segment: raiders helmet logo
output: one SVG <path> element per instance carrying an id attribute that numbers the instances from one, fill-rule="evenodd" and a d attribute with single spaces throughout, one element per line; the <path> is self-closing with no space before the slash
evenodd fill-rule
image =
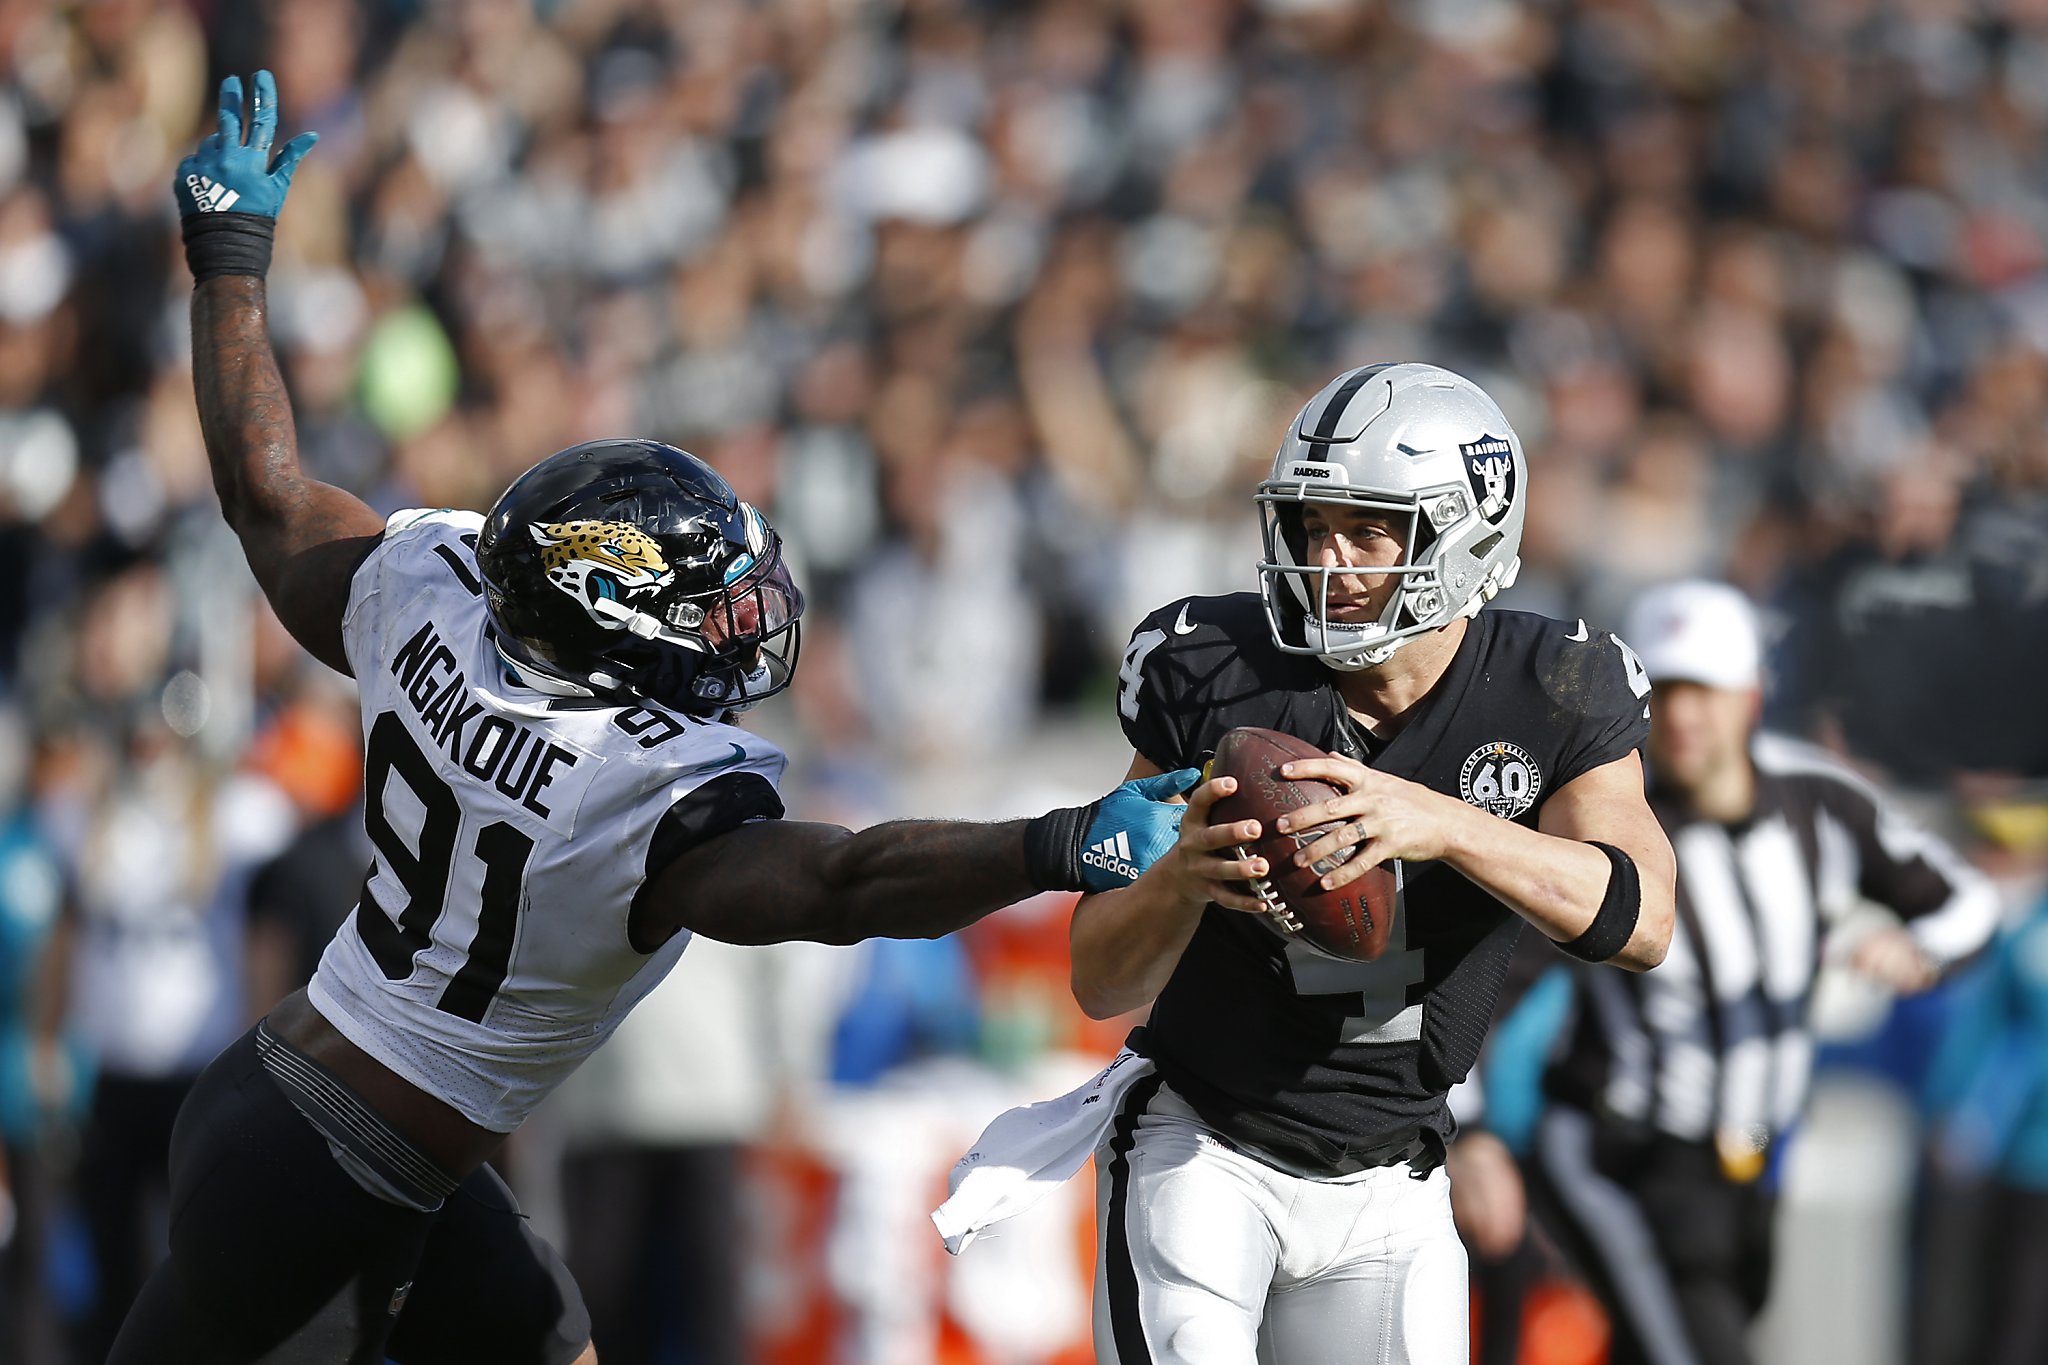
<path id="1" fill-rule="evenodd" d="M 1487 434 L 1474 441 L 1460 444 L 1460 448 L 1480 513 L 1489 523 L 1499 524 L 1512 505 L 1517 492 L 1512 447 L 1507 439 Z"/>

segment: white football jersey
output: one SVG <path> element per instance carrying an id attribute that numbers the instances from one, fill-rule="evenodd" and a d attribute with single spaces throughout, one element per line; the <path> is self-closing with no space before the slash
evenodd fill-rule
<path id="1" fill-rule="evenodd" d="M 658 708 L 553 696 L 521 685 L 493 646 L 474 551 L 482 518 L 469 512 L 399 512 L 353 580 L 344 625 L 344 644 L 359 686 L 366 745 L 365 820 L 376 854 L 360 903 L 326 950 L 310 988 L 311 1001 L 343 1034 L 398 1074 L 489 1130 L 509 1132 L 610 1033 L 680 957 L 691 935 L 682 931 L 649 955 L 629 943 L 628 918 L 662 820 L 675 803 L 716 779 L 725 824 L 778 814 L 785 755 L 758 735 Z"/>

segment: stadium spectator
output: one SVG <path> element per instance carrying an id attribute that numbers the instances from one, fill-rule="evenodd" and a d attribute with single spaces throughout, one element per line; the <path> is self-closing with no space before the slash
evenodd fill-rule
<path id="1" fill-rule="evenodd" d="M 41 1361 L 52 1354 L 58 1326 L 50 1309 L 42 1259 L 54 1188 L 43 1140 L 61 1124 L 76 1119 L 75 1059 L 57 1030 L 51 986 L 52 960 L 67 889 L 57 850 L 38 826 L 30 798 L 34 750 L 17 709 L 0 700 L 0 1353 L 10 1360 Z"/>
<path id="2" fill-rule="evenodd" d="M 2048 1249 L 2048 1070 L 2048 900 L 2039 900 L 2001 937 L 1988 964 L 1968 982 L 1930 1076 L 1942 1116 L 1933 1151 L 1950 1177 L 1988 1178 L 1992 1234 L 1980 1263 L 1989 1287 L 1956 1285 L 1980 1311 L 1972 1316 L 1980 1330 L 1969 1357 L 1993 1365 L 2018 1365 L 2048 1357 L 2048 1308 L 2039 1291 Z"/>

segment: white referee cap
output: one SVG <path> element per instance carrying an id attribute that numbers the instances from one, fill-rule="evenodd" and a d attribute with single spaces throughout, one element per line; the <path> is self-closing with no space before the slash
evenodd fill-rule
<path id="1" fill-rule="evenodd" d="M 1725 583 L 1687 579 L 1646 590 L 1632 606 L 1623 638 L 1637 651 L 1651 682 L 1692 682 L 1726 690 L 1745 690 L 1760 687 L 1763 681 L 1761 637 L 1755 612 L 1742 592 Z"/>

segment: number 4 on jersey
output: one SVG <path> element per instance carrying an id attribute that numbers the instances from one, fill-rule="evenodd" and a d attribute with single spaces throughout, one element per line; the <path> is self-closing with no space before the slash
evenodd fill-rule
<path id="1" fill-rule="evenodd" d="M 1407 1002 L 1410 989 L 1426 981 L 1425 951 L 1409 947 L 1404 870 L 1396 863 L 1397 884 L 1395 917 L 1388 943 L 1380 958 L 1371 962 L 1342 961 L 1319 953 L 1298 940 L 1289 940 L 1286 953 L 1296 993 L 1303 996 L 1344 997 L 1348 1012 L 1344 1020 L 1342 1042 L 1352 1044 L 1408 1042 L 1421 1038 L 1423 1006 Z"/>
<path id="2" fill-rule="evenodd" d="M 1628 683 L 1634 695 L 1639 698 L 1645 697 L 1649 694 L 1652 685 L 1644 666 L 1633 649 L 1617 636 L 1608 636 L 1621 654 Z"/>
<path id="3" fill-rule="evenodd" d="M 1138 633 L 1133 638 L 1125 654 L 1119 673 L 1119 709 L 1127 720 L 1136 720 L 1139 713 L 1139 696 L 1144 684 L 1143 669 L 1149 654 L 1168 638 L 1165 631 L 1155 629 Z"/>

